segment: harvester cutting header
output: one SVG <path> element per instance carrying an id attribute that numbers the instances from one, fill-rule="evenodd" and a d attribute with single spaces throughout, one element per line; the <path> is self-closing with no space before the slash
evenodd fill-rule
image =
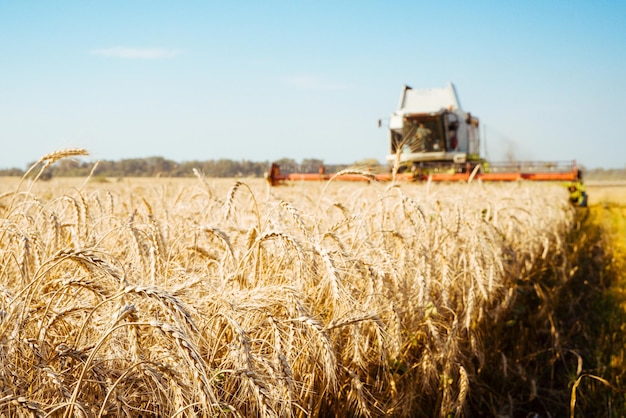
<path id="1" fill-rule="evenodd" d="M 449 83 L 445 88 L 414 89 L 406 85 L 402 87 L 398 109 L 389 117 L 389 134 L 390 152 L 386 159 L 389 166 L 387 171 L 364 176 L 352 173 L 326 173 L 324 167 L 320 167 L 319 173 L 295 173 L 281 174 L 279 165 L 273 164 L 266 177 L 270 184 L 275 185 L 285 181 L 326 180 L 353 180 L 368 181 L 372 179 L 379 181 L 469 181 L 473 179 L 485 181 L 513 181 L 520 180 L 569 182 L 582 191 L 582 174 L 574 161 L 562 162 L 528 162 L 524 161 L 508 162 L 488 162 L 480 156 L 480 140 L 479 119 L 462 109 L 454 84 Z"/>

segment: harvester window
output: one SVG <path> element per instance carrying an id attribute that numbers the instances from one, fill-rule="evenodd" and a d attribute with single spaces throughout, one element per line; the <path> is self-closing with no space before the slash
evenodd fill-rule
<path id="1" fill-rule="evenodd" d="M 433 119 L 427 119 L 413 120 L 407 132 L 405 132 L 405 137 L 410 138 L 409 148 L 410 147 L 412 153 L 431 152 L 437 152 L 445 150 L 442 133 L 441 125 L 439 120 L 435 118 Z"/>
<path id="2" fill-rule="evenodd" d="M 432 131 L 425 127 L 424 123 L 420 123 L 417 127 L 414 135 L 413 140 L 410 145 L 412 152 L 420 152 L 428 150 L 428 148 L 432 146 Z"/>

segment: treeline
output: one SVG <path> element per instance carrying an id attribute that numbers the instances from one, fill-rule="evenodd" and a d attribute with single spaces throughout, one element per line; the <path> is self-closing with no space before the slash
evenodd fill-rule
<path id="1" fill-rule="evenodd" d="M 270 161 L 254 162 L 256 161 L 222 159 L 214 160 L 177 162 L 160 157 L 149 157 L 147 158 L 124 159 L 117 161 L 104 160 L 96 162 L 90 162 L 68 159 L 62 160 L 46 169 L 42 178 L 61 177 L 85 177 L 91 174 L 97 177 L 110 177 L 114 178 L 131 177 L 193 177 L 195 169 L 208 177 L 263 177 L 270 167 Z M 320 159 L 303 159 L 300 163 L 293 159 L 285 158 L 276 161 L 282 173 L 302 172 L 307 173 L 318 172 L 321 165 L 329 173 L 338 171 L 348 167 L 348 164 L 326 164 Z M 588 169 L 583 168 L 584 180 L 626 180 L 626 168 L 620 169 L 606 169 L 602 168 Z M 23 176 L 26 171 L 18 168 L 0 169 L 0 176 Z M 379 162 L 374 159 L 354 163 L 353 165 L 373 168 L 380 167 Z"/>
<path id="2" fill-rule="evenodd" d="M 584 170 L 584 180 L 626 180 L 626 168 L 622 169 L 610 169 L 596 168 L 598 169 Z"/>
<path id="3" fill-rule="evenodd" d="M 97 177 L 111 177 L 115 178 L 128 177 L 194 177 L 194 169 L 209 177 L 263 177 L 270 167 L 270 161 L 257 162 L 244 160 L 239 161 L 224 159 L 201 161 L 189 161 L 180 163 L 160 157 L 149 157 L 147 158 L 125 159 L 117 161 L 109 161 L 87 162 L 68 159 L 62 160 L 46 169 L 42 178 L 63 177 L 84 177 L 90 175 Z M 340 170 L 347 167 L 347 165 L 325 165 L 322 159 L 305 159 L 300 162 L 292 159 L 284 158 L 276 161 L 280 166 L 281 172 L 318 172 L 320 166 L 324 165 L 328 172 Z M 23 176 L 27 170 L 15 168 L 0 170 L 0 176 Z"/>

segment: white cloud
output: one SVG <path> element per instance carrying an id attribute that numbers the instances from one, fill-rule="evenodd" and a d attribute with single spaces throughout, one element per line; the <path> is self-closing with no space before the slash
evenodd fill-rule
<path id="1" fill-rule="evenodd" d="M 180 55 L 181 51 L 173 49 L 163 48 L 138 48 L 119 46 L 107 48 L 97 49 L 90 50 L 90 54 L 108 57 L 128 59 L 152 59 L 171 58 Z"/>
<path id="2" fill-rule="evenodd" d="M 285 78 L 285 80 L 288 84 L 301 89 L 312 90 L 344 90 L 349 88 L 349 86 L 345 84 L 333 82 L 326 80 L 321 77 L 314 75 L 294 75 Z"/>

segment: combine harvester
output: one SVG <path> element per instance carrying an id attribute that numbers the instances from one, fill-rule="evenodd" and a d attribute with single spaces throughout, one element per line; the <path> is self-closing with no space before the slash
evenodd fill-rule
<path id="1" fill-rule="evenodd" d="M 266 177 L 271 186 L 287 181 L 324 181 L 330 179 L 348 181 L 412 181 L 452 182 L 477 180 L 486 181 L 554 181 L 567 183 L 572 197 L 580 196 L 576 204 L 586 205 L 586 197 L 582 184 L 582 174 L 575 162 L 489 162 L 480 157 L 479 119 L 462 110 L 454 85 L 450 83 L 444 88 L 414 89 L 405 85 L 402 90 L 398 108 L 391 116 L 389 122 L 390 153 L 386 158 L 390 168 L 387 172 L 367 175 L 344 173 L 326 173 L 322 166 L 317 173 L 297 173 L 281 174 L 279 165 L 273 163 Z"/>

